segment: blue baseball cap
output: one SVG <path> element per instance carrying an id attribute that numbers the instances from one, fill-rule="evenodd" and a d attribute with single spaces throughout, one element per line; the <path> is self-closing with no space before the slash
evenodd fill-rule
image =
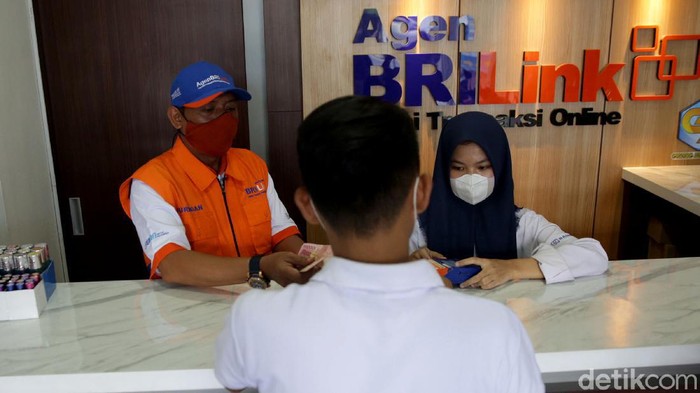
<path id="1" fill-rule="evenodd" d="M 200 107 L 208 103 L 220 95 L 227 92 L 232 92 L 237 99 L 247 101 L 251 99 L 251 95 L 244 89 L 236 87 L 232 76 L 218 66 L 204 61 L 201 61 L 190 65 L 183 69 L 176 77 L 171 86 L 171 102 L 173 106 L 195 108 Z"/>

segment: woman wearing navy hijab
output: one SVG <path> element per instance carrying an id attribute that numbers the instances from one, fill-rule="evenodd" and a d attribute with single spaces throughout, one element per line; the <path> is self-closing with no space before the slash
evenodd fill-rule
<path id="1" fill-rule="evenodd" d="M 590 238 L 577 239 L 533 211 L 515 206 L 511 159 L 507 137 L 503 129 L 493 116 L 480 112 L 465 112 L 449 120 L 442 131 L 438 146 L 433 176 L 433 188 L 429 207 L 421 216 L 411 239 L 412 257 L 417 258 L 448 258 L 458 260 L 457 266 L 473 264 L 481 266 L 481 272 L 459 286 L 491 289 L 512 280 L 523 279 L 543 279 L 548 283 L 572 280 L 576 277 L 600 274 L 608 269 L 608 257 L 599 242 Z"/>

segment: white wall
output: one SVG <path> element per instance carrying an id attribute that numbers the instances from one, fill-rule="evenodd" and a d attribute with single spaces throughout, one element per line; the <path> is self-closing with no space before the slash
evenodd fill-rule
<path id="1" fill-rule="evenodd" d="M 65 261 L 57 212 L 55 186 L 48 136 L 42 87 L 39 78 L 37 46 L 32 14 L 30 8 L 31 0 L 0 0 L 0 244 L 47 242 L 52 257 L 56 263 L 58 279 L 62 281 L 66 278 Z"/>

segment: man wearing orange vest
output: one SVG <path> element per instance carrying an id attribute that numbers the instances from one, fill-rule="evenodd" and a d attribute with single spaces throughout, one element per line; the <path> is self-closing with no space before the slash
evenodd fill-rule
<path id="1" fill-rule="evenodd" d="M 247 91 L 235 86 L 232 77 L 217 65 L 199 61 L 183 69 L 176 77 L 171 87 L 171 106 L 167 112 L 170 122 L 179 132 L 172 148 L 145 164 L 120 186 L 120 198 L 123 209 L 135 225 L 152 278 L 162 277 L 165 281 L 198 286 L 214 286 L 248 282 L 253 286 L 265 288 L 271 278 L 284 286 L 292 282 L 305 283 L 316 270 L 301 274 L 298 270 L 312 261 L 296 254 L 303 243 L 298 229 L 278 197 L 264 161 L 250 150 L 231 148 L 238 126 L 237 101 L 252 99 Z"/>

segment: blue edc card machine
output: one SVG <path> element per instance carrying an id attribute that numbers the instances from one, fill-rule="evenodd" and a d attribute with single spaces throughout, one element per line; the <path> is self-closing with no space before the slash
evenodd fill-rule
<path id="1" fill-rule="evenodd" d="M 464 266 L 458 267 L 455 266 L 456 260 L 450 259 L 436 259 L 437 262 L 449 268 L 445 276 L 451 282 L 454 287 L 458 287 L 461 283 L 467 280 L 477 274 L 481 271 L 481 267 L 477 265 L 472 264 Z"/>

